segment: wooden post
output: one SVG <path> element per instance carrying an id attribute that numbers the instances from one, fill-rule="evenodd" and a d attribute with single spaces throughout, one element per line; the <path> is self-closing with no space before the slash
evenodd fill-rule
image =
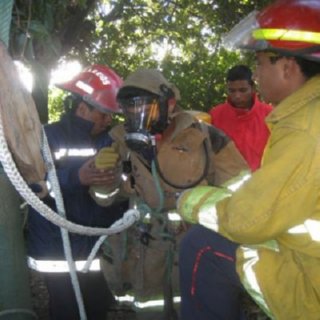
<path id="1" fill-rule="evenodd" d="M 28 184 L 37 183 L 44 184 L 45 166 L 41 153 L 41 125 L 36 108 L 30 94 L 26 90 L 21 83 L 15 65 L 8 54 L 5 46 L 0 41 L 0 109 L 4 130 L 4 134 L 12 156 L 19 171 Z M 9 180 L 10 174 L 6 175 L 0 165 L 0 318 L 6 320 L 30 320 L 35 318 L 32 308 L 23 230 L 23 215 L 20 207 L 21 199 Z"/>

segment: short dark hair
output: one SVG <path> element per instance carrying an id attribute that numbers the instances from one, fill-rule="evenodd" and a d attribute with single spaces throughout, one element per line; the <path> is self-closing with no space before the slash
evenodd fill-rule
<path id="1" fill-rule="evenodd" d="M 70 94 L 64 98 L 64 105 L 65 113 L 68 113 L 75 114 L 75 113 L 81 102 L 83 102 L 83 98 L 79 95 L 75 94 Z M 94 107 L 88 103 L 86 102 L 85 102 L 89 109 L 93 111 Z"/>
<path id="2" fill-rule="evenodd" d="M 244 65 L 237 65 L 228 70 L 226 78 L 226 81 L 232 81 L 243 80 L 247 80 L 250 85 L 253 86 L 254 84 L 253 80 L 252 79 L 252 72 L 250 68 L 248 66 Z"/>
<path id="3" fill-rule="evenodd" d="M 295 59 L 301 70 L 301 71 L 307 79 L 309 79 L 319 74 L 320 74 L 320 63 L 315 61 L 305 59 L 301 57 L 297 57 L 293 58 Z"/>
<path id="4" fill-rule="evenodd" d="M 269 58 L 272 64 L 276 63 L 279 59 L 284 58 L 293 58 L 299 66 L 301 71 L 306 78 L 309 79 L 319 74 L 320 74 L 320 63 L 317 61 L 307 59 L 302 56 L 297 56 L 293 54 L 283 53 L 275 53 L 275 56 L 273 56 Z"/>

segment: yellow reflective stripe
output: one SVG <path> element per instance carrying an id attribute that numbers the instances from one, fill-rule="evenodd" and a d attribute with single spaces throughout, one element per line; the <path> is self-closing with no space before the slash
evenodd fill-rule
<path id="1" fill-rule="evenodd" d="M 180 215 L 176 212 L 168 212 L 168 219 L 169 221 L 178 222 L 182 221 L 182 219 Z"/>
<path id="2" fill-rule="evenodd" d="M 116 188 L 114 191 L 106 193 L 103 193 L 98 191 L 94 191 L 94 196 L 99 199 L 103 199 L 103 200 L 111 198 L 115 196 L 120 190 L 119 188 Z"/>
<path id="3" fill-rule="evenodd" d="M 73 148 L 75 149 L 68 149 L 68 156 L 72 157 L 75 156 L 79 156 L 83 157 L 92 156 L 96 153 L 96 150 L 92 148 L 83 148 L 79 149 Z"/>
<path id="4" fill-rule="evenodd" d="M 251 174 L 247 173 L 249 174 L 242 175 L 244 176 L 239 176 L 238 181 L 232 179 L 231 181 L 233 182 L 226 184 L 226 186 L 229 190 L 234 192 L 238 190 L 243 184 L 251 178 Z"/>
<path id="5" fill-rule="evenodd" d="M 231 191 L 235 191 L 239 189 L 245 182 L 251 178 L 251 171 L 249 170 L 242 170 L 238 175 L 230 179 L 223 183 L 221 187 L 227 188 L 227 189 Z"/>
<path id="6" fill-rule="evenodd" d="M 56 160 L 60 160 L 59 159 L 66 156 L 67 154 L 67 149 L 65 148 L 60 148 L 59 150 L 54 153 L 54 156 Z"/>
<path id="7" fill-rule="evenodd" d="M 58 160 L 64 157 L 86 157 L 95 155 L 96 151 L 95 149 L 91 148 L 84 148 L 80 149 L 72 148 L 68 149 L 64 148 L 60 148 L 60 149 L 54 152 L 55 159 Z"/>
<path id="8" fill-rule="evenodd" d="M 257 29 L 252 31 L 252 35 L 254 39 L 259 40 L 271 40 L 292 41 L 296 41 L 307 42 L 316 44 L 320 44 L 320 33 L 318 32 L 304 31 L 295 30 L 281 29 Z"/>
<path id="9" fill-rule="evenodd" d="M 312 239 L 313 240 L 319 242 L 320 240 L 320 222 L 315 220 L 309 219 L 305 222 L 305 225 Z"/>
<path id="10" fill-rule="evenodd" d="M 254 266 L 258 263 L 259 259 L 258 251 L 259 250 L 243 246 L 238 247 L 242 252 L 244 258 L 243 269 L 244 276 L 243 280 L 243 284 L 245 288 L 248 292 L 263 310 L 267 313 L 269 317 L 273 319 L 270 309 L 267 304 L 259 284 L 254 268 Z"/>
<path id="11" fill-rule="evenodd" d="M 308 232 L 305 226 L 306 225 L 298 225 L 296 226 L 295 226 L 289 229 L 288 232 L 290 234 L 307 234 Z"/>
<path id="12" fill-rule="evenodd" d="M 207 228 L 212 230 L 216 232 L 218 232 L 219 228 L 218 223 L 218 219 L 217 212 L 215 207 L 208 207 L 210 208 L 206 208 L 199 211 L 198 216 L 199 223 Z"/>
<path id="13" fill-rule="evenodd" d="M 304 224 L 298 225 L 291 228 L 288 231 L 289 234 L 309 234 L 309 235 L 313 241 L 320 242 L 320 221 L 315 220 L 311 219 L 309 219 L 305 221 Z"/>
<path id="14" fill-rule="evenodd" d="M 28 266 L 32 269 L 40 272 L 57 273 L 62 273 L 71 271 L 69 269 L 68 262 L 64 260 L 37 260 L 31 257 L 28 257 Z M 100 260 L 98 259 L 94 259 L 91 264 L 89 270 L 92 271 L 97 271 L 101 270 L 100 265 Z M 82 260 L 78 261 L 75 261 L 76 270 L 81 272 L 83 269 L 86 263 L 86 261 Z"/>

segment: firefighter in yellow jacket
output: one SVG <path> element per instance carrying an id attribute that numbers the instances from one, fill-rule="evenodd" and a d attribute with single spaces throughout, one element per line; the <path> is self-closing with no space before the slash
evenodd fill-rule
<path id="1" fill-rule="evenodd" d="M 320 7 L 320 1 L 280 0 L 258 13 L 251 14 L 249 18 L 233 29 L 226 38 L 226 42 L 235 44 L 239 47 L 256 51 L 256 67 L 255 76 L 264 99 L 276 106 L 266 120 L 271 130 L 271 134 L 264 156 L 263 165 L 235 192 L 227 188 L 197 187 L 184 192 L 178 200 L 178 210 L 186 221 L 203 224 L 194 226 L 182 241 L 180 255 L 181 286 L 182 292 L 182 320 L 199 319 L 241 319 L 239 296 L 243 286 L 270 318 L 280 320 L 315 320 L 320 318 L 320 151 Z M 221 251 L 221 238 L 228 244 Z"/>
<path id="2" fill-rule="evenodd" d="M 125 274 L 120 276 L 122 282 L 136 283 L 136 288 L 147 284 L 148 278 L 153 281 L 152 289 L 161 286 L 169 276 L 164 274 L 166 267 L 166 261 L 173 259 L 176 234 L 180 228 L 176 223 L 171 224 L 168 212 L 175 210 L 177 196 L 183 191 L 197 185 L 220 185 L 249 167 L 231 140 L 220 131 L 204 121 L 206 114 L 202 113 L 177 111 L 176 102 L 179 98 L 179 90 L 165 78 L 159 71 L 152 69 L 140 69 L 128 76 L 120 90 L 117 97 L 125 117 L 125 124 L 114 127 L 109 133 L 117 143 L 127 174 L 127 179 L 122 188 L 125 193 L 131 195 L 142 214 L 142 220 L 138 227 L 143 248 L 138 250 L 140 258 L 137 264 L 144 266 L 135 273 L 131 260 L 130 279 L 126 279 Z M 141 256 L 141 249 L 145 250 L 143 256 L 148 260 L 154 246 L 157 253 L 150 259 L 150 263 L 144 262 Z M 161 258 L 161 252 L 164 247 L 168 247 L 166 257 Z M 111 283 L 115 281 L 117 274 L 113 278 L 108 270 Z M 147 274 L 141 279 L 142 272 L 150 272 L 150 278 Z M 116 270 L 119 276 L 121 265 Z M 148 221 L 148 213 L 152 215 Z M 132 240 L 126 242 L 132 245 Z M 115 249 L 114 254 L 120 254 Z M 115 241 L 113 236 L 110 242 Z"/>

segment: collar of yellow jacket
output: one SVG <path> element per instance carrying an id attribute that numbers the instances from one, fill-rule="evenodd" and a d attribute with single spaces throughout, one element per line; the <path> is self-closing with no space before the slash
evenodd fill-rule
<path id="1" fill-rule="evenodd" d="M 314 99 L 320 96 L 320 75 L 317 75 L 308 80 L 302 87 L 282 101 L 278 106 L 276 106 L 266 119 L 267 122 L 270 128 L 272 124 L 276 123 L 280 120 L 294 113 L 301 108 L 312 101 Z"/>

